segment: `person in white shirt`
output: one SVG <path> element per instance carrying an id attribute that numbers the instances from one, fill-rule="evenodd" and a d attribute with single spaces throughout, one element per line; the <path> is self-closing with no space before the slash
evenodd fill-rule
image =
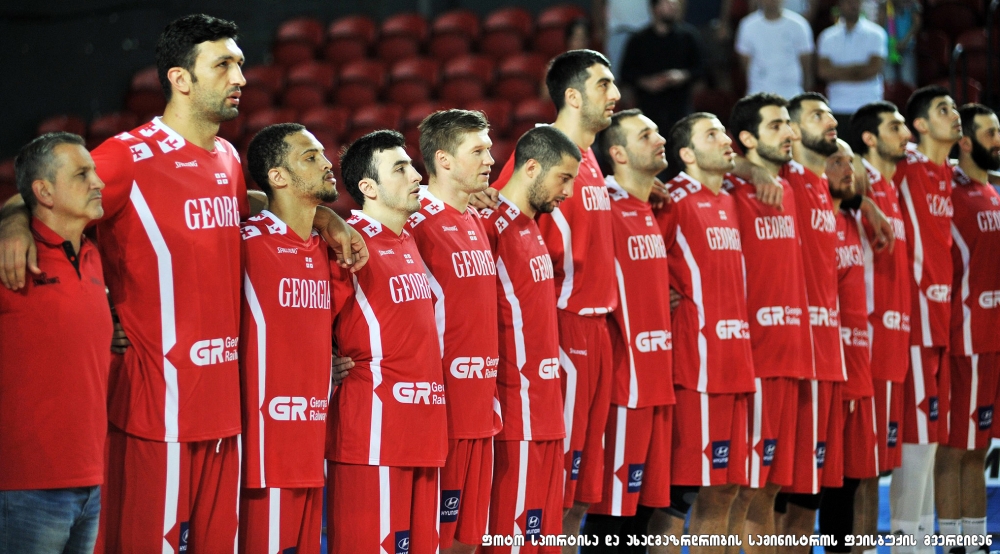
<path id="1" fill-rule="evenodd" d="M 598 36 L 604 38 L 605 51 L 611 64 L 612 74 L 620 75 L 623 56 L 628 39 L 635 33 L 648 26 L 651 21 L 648 0 L 593 0 L 592 12 Z"/>
<path id="2" fill-rule="evenodd" d="M 819 37 L 817 50 L 818 60 L 817 75 L 828 82 L 829 105 L 839 123 L 839 131 L 846 134 L 851 115 L 863 105 L 882 100 L 884 91 L 882 71 L 887 55 L 887 34 L 881 26 L 861 17 L 861 0 L 840 0 L 838 4 L 842 17 L 836 24 L 824 30 Z"/>
<path id="3" fill-rule="evenodd" d="M 740 23 L 736 36 L 735 47 L 747 76 L 747 95 L 759 92 L 772 92 L 789 99 L 812 87 L 812 57 L 814 49 L 812 31 L 808 22 L 799 14 L 783 8 L 783 0 L 760 0 L 760 10 L 747 15 Z"/>

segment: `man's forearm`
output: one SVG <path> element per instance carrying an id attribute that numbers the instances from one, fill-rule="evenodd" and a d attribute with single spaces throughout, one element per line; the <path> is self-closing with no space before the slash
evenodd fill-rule
<path id="1" fill-rule="evenodd" d="M 30 217 L 30 213 L 21 195 L 17 194 L 8 199 L 0 209 L 0 222 L 12 217 L 22 216 L 26 222 Z"/>

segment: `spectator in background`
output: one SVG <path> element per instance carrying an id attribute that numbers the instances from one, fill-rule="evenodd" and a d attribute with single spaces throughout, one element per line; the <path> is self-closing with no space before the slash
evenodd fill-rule
<path id="1" fill-rule="evenodd" d="M 861 17 L 861 0 L 840 0 L 838 4 L 841 16 L 839 22 L 821 32 L 817 47 L 818 64 L 817 71 L 819 77 L 827 81 L 829 105 L 838 122 L 840 131 L 846 134 L 852 114 L 863 105 L 883 99 L 884 87 L 881 73 L 887 54 L 887 40 L 885 31 L 878 25 Z"/>
<path id="2" fill-rule="evenodd" d="M 590 22 L 584 18 L 575 19 L 566 29 L 565 36 L 566 51 L 572 50 L 587 49 L 591 48 L 591 29 Z"/>
<path id="3" fill-rule="evenodd" d="M 730 60 L 729 52 L 731 48 L 732 32 L 730 25 L 730 17 L 732 0 L 702 0 L 694 2 L 688 2 L 684 11 L 684 20 L 698 29 L 702 40 L 707 85 L 711 88 L 731 89 L 729 74 Z"/>
<path id="4" fill-rule="evenodd" d="M 810 25 L 802 16 L 783 8 L 783 0 L 760 0 L 760 10 L 747 15 L 740 23 L 736 34 L 735 47 L 747 76 L 747 95 L 759 92 L 772 92 L 789 99 L 813 87 L 812 65 L 813 35 Z"/>
<path id="5" fill-rule="evenodd" d="M 622 64 L 621 79 L 635 89 L 638 107 L 661 129 L 670 129 L 674 123 L 692 112 L 691 97 L 692 85 L 704 74 L 702 49 L 697 29 L 682 20 L 680 0 L 648 0 L 653 19 L 651 25 L 634 35 L 628 42 Z"/>
<path id="6" fill-rule="evenodd" d="M 917 86 L 916 38 L 922 27 L 922 6 L 917 0 L 887 0 L 879 5 L 878 20 L 887 33 L 888 49 L 888 65 L 884 72 L 886 81 L 890 83 L 903 82 L 913 87 Z"/>
<path id="7" fill-rule="evenodd" d="M 611 64 L 610 69 L 614 75 L 621 75 L 622 62 L 627 42 L 632 35 L 647 26 L 650 22 L 650 14 L 645 0 L 593 0 L 592 9 L 592 15 L 594 19 L 597 43 L 604 45 L 604 50 Z"/>

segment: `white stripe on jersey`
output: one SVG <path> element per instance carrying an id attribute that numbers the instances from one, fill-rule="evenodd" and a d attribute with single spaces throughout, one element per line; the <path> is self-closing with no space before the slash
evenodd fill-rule
<path id="1" fill-rule="evenodd" d="M 812 417 L 812 439 L 811 460 L 812 486 L 812 494 L 819 494 L 818 469 L 817 451 L 818 445 L 819 391 L 817 380 L 813 379 L 810 382 Z M 831 404 L 830 409 L 843 409 L 840 407 L 835 407 Z"/>
<path id="2" fill-rule="evenodd" d="M 619 304 L 623 316 L 625 340 L 629 363 L 629 394 L 627 404 L 627 408 L 636 408 L 638 399 L 637 380 L 635 365 L 634 354 L 632 349 L 630 325 L 628 305 L 623 273 L 619 262 L 616 256 L 615 261 L 615 269 L 618 282 L 619 296 Z M 621 515 L 612 513 L 612 515 Z"/>
<path id="3" fill-rule="evenodd" d="M 845 383 L 848 379 L 846 364 L 846 358 L 844 350 L 844 340 L 838 340 L 839 348 L 840 347 L 842 375 Z M 840 309 L 839 295 L 838 295 L 836 303 L 838 314 L 842 313 Z M 813 354 L 813 362 L 815 368 L 815 346 L 813 345 L 811 349 Z M 869 351 L 870 349 L 870 340 L 871 334 L 869 334 Z M 812 335 L 811 324 L 810 326 L 810 335 Z M 812 345 L 812 336 L 810 342 Z"/>
<path id="4" fill-rule="evenodd" d="M 918 293 L 918 299 L 921 321 L 923 345 L 928 347 L 933 346 L 928 305 L 928 301 L 921 286 L 924 255 L 921 231 L 912 196 L 907 179 L 904 179 L 900 185 L 899 190 L 908 209 L 908 213 L 913 229 L 913 274 Z"/>
<path id="5" fill-rule="evenodd" d="M 961 286 L 963 321 L 962 330 L 963 340 L 966 356 L 974 352 L 973 347 L 971 325 L 971 310 L 968 306 L 967 302 L 970 295 L 969 285 L 970 271 L 970 260 L 971 256 L 969 248 L 960 233 L 956 225 L 952 223 L 951 228 L 954 245 L 958 248 L 962 261 L 962 273 Z"/>
<path id="6" fill-rule="evenodd" d="M 519 457 L 518 472 L 517 491 L 515 504 L 513 532 L 514 535 L 523 534 L 523 530 L 520 529 L 517 522 L 522 513 L 524 513 L 526 492 L 527 475 L 529 462 L 529 445 L 528 441 L 519 441 Z M 515 545 L 512 554 L 519 551 L 520 547 Z"/>
<path id="7" fill-rule="evenodd" d="M 877 410 L 874 395 L 870 398 L 872 413 L 873 432 L 876 438 L 874 452 L 874 465 L 877 473 L 881 473 L 882 469 L 880 466 L 879 443 L 877 439 L 878 433 L 877 415 Z"/>
<path id="8" fill-rule="evenodd" d="M 875 251 L 868 239 L 868 235 L 865 231 L 865 227 L 861 220 L 861 214 L 859 213 L 853 217 L 858 226 L 858 234 L 861 238 L 861 250 L 864 257 L 865 283 L 865 306 L 870 317 L 875 311 Z M 871 317 L 865 318 L 868 323 L 868 339 L 870 342 L 875 335 L 875 329 L 872 325 Z M 868 361 L 870 362 L 872 358 L 872 353 L 871 342 L 868 343 Z"/>
<path id="9" fill-rule="evenodd" d="M 712 486 L 711 473 L 712 463 L 710 457 L 706 452 L 713 452 L 714 449 L 709 449 L 710 442 L 709 401 L 708 394 L 703 392 L 699 392 L 701 421 L 702 449 L 701 448 L 703 486 Z M 678 233 L 680 232 L 678 227 Z"/>
<path id="10" fill-rule="evenodd" d="M 380 325 L 364 292 L 360 286 L 356 276 L 352 276 L 356 299 L 369 328 L 369 338 L 372 354 L 372 359 L 370 366 L 373 381 L 371 418 L 369 438 L 370 442 L 369 451 L 369 464 L 381 466 L 380 459 L 382 416 L 382 403 L 377 394 L 377 390 L 383 380 L 381 366 L 383 356 Z"/>
<path id="11" fill-rule="evenodd" d="M 270 488 L 268 492 L 269 496 L 268 529 L 268 554 L 278 554 L 280 551 L 281 507 L 280 498 L 281 488 Z"/>
<path id="12" fill-rule="evenodd" d="M 572 242 L 572 231 L 570 226 L 558 207 L 552 211 L 551 215 L 556 226 L 559 231 L 562 238 L 563 254 L 563 265 L 564 275 L 559 296 L 557 300 L 557 309 L 566 309 L 574 287 L 574 265 Z"/>
<path id="13" fill-rule="evenodd" d="M 976 431 L 978 427 L 979 421 L 977 414 L 978 403 L 979 371 L 979 355 L 974 353 L 971 357 L 971 383 L 969 399 L 969 415 L 966 423 L 968 427 L 968 435 L 967 446 L 968 450 L 975 450 L 975 445 Z"/>
<path id="14" fill-rule="evenodd" d="M 236 496 L 236 509 L 237 521 L 239 521 L 239 510 L 241 498 L 242 468 L 242 434 L 237 434 L 236 436 L 237 456 L 238 454 L 237 467 Z M 238 554 L 239 535 L 238 532 L 234 538 L 234 554 Z"/>
<path id="15" fill-rule="evenodd" d="M 437 472 L 436 481 L 436 507 L 435 514 L 438 514 L 435 518 L 435 529 L 436 533 L 440 538 L 440 521 L 441 481 L 441 468 L 435 468 Z M 440 554 L 440 542 L 438 541 L 435 547 L 435 554 Z"/>
<path id="16" fill-rule="evenodd" d="M 566 371 L 566 388 L 564 404 L 564 422 L 566 435 L 564 439 L 564 452 L 569 452 L 572 436 L 577 380 L 577 369 L 570 358 L 560 345 L 559 350 L 560 365 Z M 564 481 L 569 479 L 568 474 L 564 476 Z"/>
<path id="17" fill-rule="evenodd" d="M 676 241 L 683 253 L 684 259 L 691 275 L 692 289 L 692 299 L 697 309 L 699 326 L 698 335 L 699 373 L 697 391 L 704 392 L 707 388 L 708 375 L 707 360 L 708 352 L 707 341 L 703 332 L 706 324 L 701 274 L 700 269 L 682 230 L 678 227 L 676 233 Z M 706 487 L 711 485 L 710 480 L 706 482 Z"/>
<path id="18" fill-rule="evenodd" d="M 614 463 L 612 477 L 611 516 L 622 516 L 623 484 L 617 473 L 625 463 L 627 419 L 628 408 L 621 406 L 617 406 L 618 415 L 617 413 L 615 444 Z M 631 479 L 630 473 L 627 479 Z"/>
<path id="19" fill-rule="evenodd" d="M 173 529 L 177 522 L 177 517 L 179 498 L 181 463 L 181 444 L 177 442 L 166 442 L 167 452 L 166 483 L 164 511 L 163 536 L 163 554 L 174 554 L 174 550 L 166 535 Z"/>
<path id="20" fill-rule="evenodd" d="M 379 476 L 379 541 L 381 554 L 388 554 L 383 545 L 390 532 L 391 526 L 391 501 L 389 473 L 390 469 L 388 466 L 378 466 Z"/>
<path id="21" fill-rule="evenodd" d="M 435 298 L 434 306 L 436 327 L 438 332 L 439 346 L 443 359 L 444 353 L 445 317 L 445 299 L 443 289 L 432 273 L 429 267 L 425 263 L 425 273 L 429 283 L 430 288 Z"/>
<path id="22" fill-rule="evenodd" d="M 762 459 L 758 454 L 756 448 L 761 440 L 762 430 L 762 383 L 760 378 L 755 378 L 755 390 L 753 399 L 754 405 L 753 411 L 752 432 L 751 440 L 750 488 L 760 488 L 760 475 L 762 463 Z"/>
<path id="23" fill-rule="evenodd" d="M 920 407 L 921 404 L 926 397 L 926 392 L 924 379 L 923 360 L 920 346 L 910 346 L 911 369 L 913 376 L 914 398 L 915 396 L 914 409 L 916 413 L 916 418 L 918 437 L 918 444 L 928 444 L 928 423 L 926 415 Z"/>
<path id="24" fill-rule="evenodd" d="M 495 264 L 498 277 L 502 283 L 506 299 L 511 308 L 513 330 L 514 336 L 516 365 L 518 370 L 520 382 L 520 388 L 522 428 L 524 440 L 532 440 L 532 433 L 530 413 L 529 380 L 522 372 L 526 359 L 525 345 L 523 329 L 523 319 L 519 300 L 516 295 L 513 284 L 502 258 L 498 257 Z"/>
<path id="25" fill-rule="evenodd" d="M 172 265 L 172 257 L 153 215 L 136 182 L 134 181 L 129 196 L 157 257 L 157 265 L 160 299 L 162 358 L 165 387 L 164 410 L 165 442 L 177 441 L 179 436 L 179 394 L 176 369 L 167 356 L 176 343 L 176 330 Z"/>
<path id="26" fill-rule="evenodd" d="M 258 431 L 259 439 L 259 458 L 260 480 L 258 485 L 261 489 L 266 487 L 264 454 L 265 450 L 265 425 L 263 407 L 266 395 L 266 376 L 267 372 L 266 355 L 266 339 L 267 335 L 266 324 L 259 301 L 248 274 L 244 271 L 244 293 L 251 311 L 257 331 L 256 341 L 258 366 L 257 371 L 258 384 L 257 399 L 259 427 Z"/>

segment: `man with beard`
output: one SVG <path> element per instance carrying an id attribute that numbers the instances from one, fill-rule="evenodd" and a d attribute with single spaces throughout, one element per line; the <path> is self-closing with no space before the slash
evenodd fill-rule
<path id="1" fill-rule="evenodd" d="M 1000 303 L 1000 274 L 996 270 L 996 261 L 1000 255 L 1000 195 L 988 182 L 987 172 L 1000 169 L 1000 124 L 993 110 L 979 104 L 967 104 L 960 109 L 963 135 L 959 142 L 959 165 L 955 170 L 951 197 L 954 209 L 951 231 L 953 239 L 952 253 L 954 282 L 961 287 L 952 297 L 950 356 L 951 364 L 951 407 L 949 436 L 941 438 L 935 469 L 935 486 L 939 489 L 937 508 L 939 520 L 961 520 L 962 535 L 982 537 L 986 534 L 986 498 L 984 462 L 990 442 L 1000 365 L 1000 341 L 997 333 L 1000 317 L 996 308 Z M 974 550 L 973 543 L 965 548 L 966 552 Z"/>
<path id="2" fill-rule="evenodd" d="M 856 197 L 852 150 L 844 141 L 837 139 L 837 150 L 828 157 L 825 166 L 829 192 L 837 220 L 836 260 L 838 276 L 838 301 L 840 330 L 847 380 L 843 388 L 843 404 L 833 408 L 843 411 L 844 486 L 824 488 L 819 515 L 821 533 L 835 536 L 838 544 L 825 548 L 832 552 L 851 552 L 852 546 L 847 542 L 846 535 L 877 534 L 877 513 L 865 500 L 866 490 L 859 486 L 868 479 L 877 485 L 878 471 L 878 453 L 874 398 L 870 360 L 871 356 L 870 339 L 865 291 L 865 275 L 872 267 L 866 263 L 857 222 L 858 212 L 844 208 L 842 201 Z M 862 552 L 868 547 L 855 547 L 855 552 Z"/>
<path id="3" fill-rule="evenodd" d="M 852 117 L 848 141 L 854 151 L 862 156 L 863 178 L 868 182 L 866 197 L 879 206 L 891 223 L 895 244 L 893 248 L 878 248 L 874 229 L 863 219 L 858 221 L 859 231 L 866 270 L 865 282 L 871 350 L 870 363 L 874 393 L 879 473 L 887 474 L 900 465 L 903 392 L 903 383 L 907 372 L 910 329 L 910 271 L 906 253 L 908 241 L 894 179 L 898 163 L 905 159 L 910 132 L 903 117 L 892 103 L 879 101 L 862 106 Z M 860 480 L 855 509 L 866 514 L 865 525 L 854 529 L 856 533 L 873 535 L 876 531 L 879 498 L 878 477 Z"/>
<path id="4" fill-rule="evenodd" d="M 669 274 L 666 249 L 662 235 L 656 228 L 649 199 L 657 174 L 667 167 L 665 141 L 654 122 L 640 111 L 635 109 L 619 112 L 612 117 L 611 125 L 597 135 L 598 154 L 613 168 L 613 174 L 605 178 L 612 199 L 613 231 L 619 304 L 609 321 L 614 363 L 611 405 L 605 432 L 604 498 L 589 509 L 584 534 L 617 535 L 621 546 L 627 544 L 630 535 L 663 535 L 667 514 L 653 509 L 670 505 L 670 461 L 672 417 L 674 400 L 670 314 Z M 583 552 L 605 552 L 609 547 L 585 548 Z"/>
<path id="5" fill-rule="evenodd" d="M 651 25 L 631 37 L 627 45 L 621 68 L 621 80 L 635 88 L 638 107 L 662 129 L 667 130 L 678 120 L 692 111 L 691 102 L 692 88 L 705 72 L 703 49 L 696 29 L 682 18 L 683 5 L 679 0 L 648 0 L 653 18 Z"/>
<path id="6" fill-rule="evenodd" d="M 489 514 L 489 534 L 493 537 L 556 535 L 562 530 L 564 428 L 559 366 L 558 326 L 553 266 L 546 244 L 534 218 L 551 212 L 571 195 L 581 159 L 579 147 L 553 126 L 540 126 L 526 132 L 519 140 L 514 151 L 514 172 L 501 191 L 499 208 L 481 213 L 497 271 L 496 286 L 500 364 L 496 381 L 504 426 L 494 439 L 495 467 Z M 519 552 L 560 552 L 559 546 L 538 547 L 527 539 Z M 500 544 L 484 544 L 483 551 L 492 554 L 513 552 L 501 539 Z"/>
<path id="7" fill-rule="evenodd" d="M 802 481 L 810 489 L 799 492 L 817 493 L 820 474 L 812 450 L 825 441 L 825 433 L 813 438 L 812 430 L 825 431 L 826 417 L 815 419 L 813 402 L 818 390 L 810 332 L 805 269 L 801 245 L 803 224 L 797 205 L 800 195 L 779 175 L 782 167 L 791 160 L 794 134 L 785 99 L 771 93 L 756 93 L 740 100 L 734 107 L 731 119 L 732 130 L 745 150 L 747 161 L 765 169 L 784 188 L 781 210 L 761 204 L 751 184 L 733 175 L 727 176 L 726 186 L 735 199 L 744 252 L 746 271 L 747 310 L 751 317 L 749 328 L 755 371 L 755 393 L 750 401 L 749 418 L 752 423 L 749 488 L 743 489 L 733 508 L 730 523 L 730 533 L 744 532 L 742 521 L 746 518 L 746 534 L 774 534 L 774 502 L 778 491 Z M 796 440 L 811 445 L 808 458 L 797 460 Z M 753 544 L 744 542 L 751 551 L 757 551 Z"/>
<path id="8" fill-rule="evenodd" d="M 612 360 L 606 317 L 617 305 L 613 256 L 611 203 L 601 170 L 591 148 L 597 133 L 608 126 L 614 107 L 620 96 L 607 60 L 602 54 L 589 50 L 574 50 L 559 55 L 551 62 L 545 82 L 558 114 L 553 126 L 564 133 L 580 148 L 582 160 L 578 176 L 574 182 L 574 194 L 549 214 L 542 214 L 538 223 L 553 261 L 560 334 L 560 360 L 564 378 L 565 461 L 564 534 L 577 535 L 589 504 L 601 501 L 604 452 L 604 430 L 610 403 Z M 501 189 L 512 176 L 515 158 L 511 157 L 492 186 Z M 566 546 L 565 553 L 570 554 L 576 547 Z"/>
<path id="9" fill-rule="evenodd" d="M 734 153 L 724 127 L 713 114 L 699 112 L 683 118 L 671 129 L 668 150 L 672 161 L 685 169 L 669 183 L 671 202 L 656 214 L 666 245 L 671 287 L 679 300 L 672 315 L 675 397 L 671 468 L 671 493 L 666 534 L 678 535 L 683 532 L 685 518 L 691 509 L 690 533 L 723 535 L 742 528 L 743 518 L 730 516 L 740 488 L 748 484 L 746 468 L 749 454 L 747 419 L 748 397 L 754 393 L 754 374 L 744 282 L 744 261 L 736 204 L 732 196 L 722 188 L 724 176 L 734 168 Z M 702 547 L 701 552 L 722 553 L 726 547 Z M 650 552 L 663 552 L 668 549 L 655 546 Z"/>
<path id="10" fill-rule="evenodd" d="M 319 552 L 321 535 L 324 475 L 323 460 L 328 399 L 331 385 L 330 308 L 330 275 L 327 246 L 311 227 L 318 204 L 338 198 L 331 163 L 325 155 L 323 146 L 301 124 L 285 123 L 263 128 L 251 141 L 247 152 L 251 176 L 268 198 L 269 208 L 241 225 L 243 274 L 239 349 L 243 415 L 242 445 L 245 462 L 240 500 L 239 553 L 265 553 L 297 548 L 299 552 Z"/>
<path id="11" fill-rule="evenodd" d="M 500 414 L 495 411 L 496 381 L 498 367 L 496 309 L 496 268 L 478 212 L 468 206 L 469 195 L 487 189 L 490 171 L 494 161 L 490 154 L 489 124 L 482 112 L 451 109 L 432 113 L 420 123 L 420 150 L 431 181 L 421 192 L 421 209 L 410 217 L 407 227 L 414 239 L 426 266 L 435 307 L 438 343 L 443 353 L 442 364 L 446 393 L 449 434 L 448 460 L 441 474 L 441 548 L 444 553 L 472 553 L 486 531 L 493 467 L 492 437 L 501 429 Z M 477 310 L 468 309 L 469 298 L 482 299 Z"/>
<path id="12" fill-rule="evenodd" d="M 924 544 L 924 537 L 934 533 L 934 466 L 938 440 L 948 436 L 948 418 L 939 415 L 949 413 L 950 380 L 947 352 L 949 336 L 953 265 L 951 258 L 953 206 L 951 201 L 952 171 L 947 159 L 948 153 L 962 135 L 961 121 L 954 102 L 945 87 L 929 86 L 915 91 L 906 104 L 907 120 L 920 141 L 916 147 L 908 147 L 905 159 L 898 163 L 894 179 L 899 191 L 904 225 L 908 236 L 907 251 L 911 269 L 911 300 L 910 369 L 904 382 L 903 439 L 902 465 L 894 474 L 890 490 L 892 531 L 915 535 L 918 546 Z M 940 529 L 943 534 L 956 534 L 960 520 L 940 519 Z M 942 489 L 942 495 L 950 495 L 953 491 Z"/>
<path id="13" fill-rule="evenodd" d="M 107 186 L 103 194 L 105 214 L 96 227 L 110 297 L 131 343 L 123 357 L 113 358 L 109 389 L 109 455 L 99 550 L 135 552 L 188 549 L 217 552 L 233 550 L 236 545 L 239 475 L 240 392 L 238 362 L 240 283 L 240 220 L 250 214 L 240 161 L 233 145 L 216 136 L 221 123 L 238 117 L 243 55 L 236 43 L 237 27 L 231 22 L 200 14 L 176 19 L 163 30 L 156 47 L 157 69 L 168 102 L 162 117 L 106 141 L 92 153 L 97 172 Z M 23 287 L 26 267 L 35 274 L 34 247 L 24 208 L 10 201 L 0 217 L 0 282 L 12 289 Z M 313 224 L 336 251 L 339 264 L 358 267 L 368 258 L 362 237 L 326 208 L 318 210 Z"/>

